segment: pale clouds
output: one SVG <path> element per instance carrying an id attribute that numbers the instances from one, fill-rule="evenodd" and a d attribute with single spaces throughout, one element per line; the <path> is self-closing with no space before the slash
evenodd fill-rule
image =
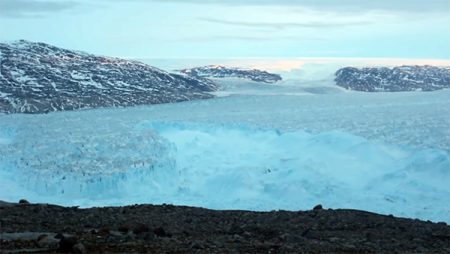
<path id="1" fill-rule="evenodd" d="M 218 57 L 383 57 L 418 58 L 443 58 L 450 59 L 450 14 L 450 0 L 381 0 L 375 1 L 353 0 L 211 0 L 45 0 L 0 0 L 0 40 L 12 40 L 23 39 L 46 42 L 58 46 L 113 56 L 138 58 L 153 57 L 161 58 Z"/>
<path id="2" fill-rule="evenodd" d="M 59 12 L 67 10 L 76 7 L 79 3 L 72 1 L 66 1 L 44 0 L 0 0 L 0 16 L 6 17 L 17 18 L 31 18 L 41 17 L 50 13 Z"/>

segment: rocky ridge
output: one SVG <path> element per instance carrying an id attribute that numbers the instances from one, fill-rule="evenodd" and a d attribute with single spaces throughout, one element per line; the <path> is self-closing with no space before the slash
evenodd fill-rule
<path id="1" fill-rule="evenodd" d="M 180 70 L 181 73 L 197 78 L 237 78 L 249 80 L 257 82 L 268 83 L 275 83 L 282 80 L 281 76 L 277 74 L 270 73 L 266 71 L 256 70 L 258 69 L 245 69 L 232 67 L 228 67 L 217 65 L 210 65 L 208 66 L 198 67 L 187 69 Z"/>
<path id="2" fill-rule="evenodd" d="M 450 88 L 450 68 L 431 66 L 425 65 L 427 66 L 401 66 L 392 68 L 384 67 L 358 68 L 350 67 L 346 67 L 338 70 L 335 75 L 336 85 L 352 90 L 370 92 L 388 92 L 411 91 L 432 91 L 446 88 Z"/>
<path id="3" fill-rule="evenodd" d="M 198 99 L 205 99 L 214 97 L 208 93 L 217 90 L 217 86 L 210 80 L 177 74 L 172 74 L 140 62 L 108 57 L 98 56 L 81 52 L 64 49 L 43 43 L 38 43 L 21 40 L 11 43 L 0 43 L 0 113 L 44 113 L 54 111 L 106 107 L 120 107 L 150 104 L 175 102 Z"/>

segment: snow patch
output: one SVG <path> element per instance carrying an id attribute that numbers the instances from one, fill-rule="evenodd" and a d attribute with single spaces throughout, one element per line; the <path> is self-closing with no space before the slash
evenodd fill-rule
<path id="1" fill-rule="evenodd" d="M 0 98 L 5 98 L 9 96 L 10 95 L 12 94 L 8 93 L 5 93 L 0 91 Z"/>

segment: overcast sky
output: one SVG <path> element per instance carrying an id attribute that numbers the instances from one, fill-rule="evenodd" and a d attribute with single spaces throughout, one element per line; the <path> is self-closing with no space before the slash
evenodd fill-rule
<path id="1" fill-rule="evenodd" d="M 0 41 L 9 41 L 23 39 L 44 42 L 71 49 L 75 49 L 104 55 L 133 58 L 206 58 L 249 57 L 360 57 L 407 58 L 450 59 L 450 0 L 182 0 L 0 0 Z"/>

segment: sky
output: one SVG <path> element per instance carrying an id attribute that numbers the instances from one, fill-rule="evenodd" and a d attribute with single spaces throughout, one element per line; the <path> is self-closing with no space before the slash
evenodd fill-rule
<path id="1" fill-rule="evenodd" d="M 260 0 L 0 0 L 0 41 L 12 41 L 22 39 L 43 42 L 70 49 L 74 49 L 102 55 L 130 58 L 271 58 L 328 57 L 390 58 L 435 59 L 450 59 L 450 0 Z"/>

